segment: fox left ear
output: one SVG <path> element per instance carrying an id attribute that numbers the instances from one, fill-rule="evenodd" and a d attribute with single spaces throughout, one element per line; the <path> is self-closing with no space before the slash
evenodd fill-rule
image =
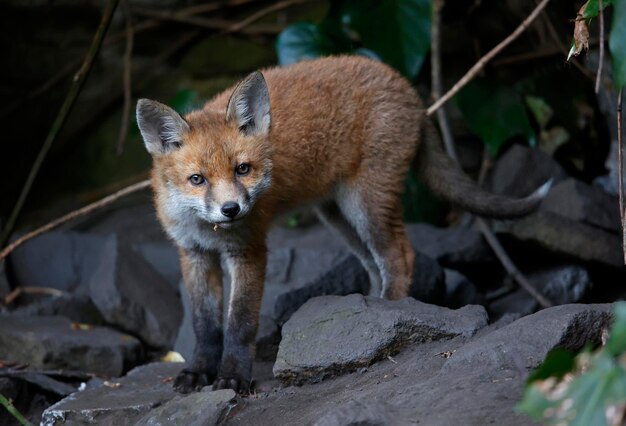
<path id="1" fill-rule="evenodd" d="M 137 122 L 145 144 L 146 148 L 152 156 L 157 156 L 165 154 L 182 145 L 182 135 L 189 131 L 189 126 L 185 120 L 175 111 L 171 108 L 156 101 L 145 99 L 140 99 L 137 104 L 136 112 Z"/>
<path id="2" fill-rule="evenodd" d="M 259 72 L 254 72 L 238 84 L 230 98 L 227 109 L 226 116 L 227 121 L 232 121 L 236 123 L 242 132 L 248 135 L 264 135 L 268 133 L 270 128 L 270 111 L 269 92 L 263 75 Z"/>

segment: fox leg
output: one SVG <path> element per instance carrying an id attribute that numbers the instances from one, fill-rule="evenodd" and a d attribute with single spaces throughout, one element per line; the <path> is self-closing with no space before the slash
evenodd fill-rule
<path id="1" fill-rule="evenodd" d="M 252 368 L 255 352 L 255 339 L 258 327 L 259 315 L 263 291 L 266 265 L 267 251 L 264 243 L 254 244 L 239 252 L 233 252 L 226 254 L 226 261 L 231 277 L 231 288 L 227 320 L 224 338 L 224 349 L 220 369 L 216 380 L 213 388 L 220 389 L 229 388 L 241 393 L 249 393 L 252 377 Z"/>
<path id="2" fill-rule="evenodd" d="M 344 216 L 352 225 L 370 252 L 380 272 L 382 287 L 379 297 L 391 299 L 399 299 L 407 296 L 410 288 L 413 272 L 415 254 L 407 238 L 402 217 L 402 207 L 398 197 L 383 191 L 376 191 L 369 182 L 367 190 L 360 190 L 356 185 L 344 189 L 345 195 L 338 198 L 338 204 Z"/>
<path id="3" fill-rule="evenodd" d="M 316 207 L 316 212 L 321 221 L 341 235 L 351 251 L 361 262 L 368 274 L 370 282 L 370 287 L 369 294 L 379 296 L 382 290 L 381 275 L 377 265 L 370 251 L 354 228 L 344 216 L 335 202 L 330 202 Z"/>
<path id="4" fill-rule="evenodd" d="M 184 393 L 196 391 L 212 383 L 216 376 L 222 352 L 222 308 L 223 302 L 222 271 L 218 254 L 185 250 L 181 249 L 180 254 L 184 282 L 191 301 L 193 327 L 196 338 L 196 344 L 190 365 L 181 371 L 174 382 L 174 386 L 177 391 Z"/>

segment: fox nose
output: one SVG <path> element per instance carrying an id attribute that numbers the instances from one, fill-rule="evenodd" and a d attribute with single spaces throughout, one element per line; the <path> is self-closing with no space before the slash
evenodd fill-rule
<path id="1" fill-rule="evenodd" d="M 227 202 L 221 207 L 221 211 L 224 216 L 231 218 L 235 217 L 240 211 L 240 206 L 235 202 Z"/>

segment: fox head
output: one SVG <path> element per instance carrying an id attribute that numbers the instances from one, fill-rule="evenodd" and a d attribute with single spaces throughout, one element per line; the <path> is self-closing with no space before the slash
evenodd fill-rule
<path id="1" fill-rule="evenodd" d="M 191 217 L 226 228 L 233 226 L 249 214 L 260 197 L 270 186 L 272 169 L 271 146 L 269 141 L 270 121 L 270 105 L 268 88 L 261 73 L 255 72 L 238 84 L 229 99 L 226 111 L 199 110 L 182 117 L 172 109 L 156 101 L 140 99 L 137 105 L 137 120 L 146 148 L 153 158 L 153 178 L 157 199 L 161 201 L 170 217 L 183 219 Z"/>

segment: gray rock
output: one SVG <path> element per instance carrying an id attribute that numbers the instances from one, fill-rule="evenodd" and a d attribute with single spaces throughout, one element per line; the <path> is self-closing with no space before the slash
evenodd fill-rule
<path id="1" fill-rule="evenodd" d="M 0 298 L 3 299 L 11 292 L 11 287 L 10 283 L 6 274 L 6 261 L 0 260 Z"/>
<path id="2" fill-rule="evenodd" d="M 522 318 L 514 322 L 465 345 L 454 353 L 444 366 L 444 370 L 459 368 L 467 369 L 474 367 L 485 369 L 496 368 L 503 369 L 508 368 L 526 373 L 530 369 L 535 368 L 545 357 L 550 350 L 558 347 L 577 351 L 587 344 L 599 344 L 603 330 L 609 328 L 612 320 L 611 305 L 577 305 L 573 304 L 553 307 Z"/>
<path id="3" fill-rule="evenodd" d="M 444 268 L 446 293 L 443 305 L 452 309 L 456 309 L 466 305 L 470 305 L 474 304 L 481 305 L 485 303 L 485 299 L 484 295 L 480 293 L 474 284 L 467 277 L 456 270 Z"/>
<path id="4" fill-rule="evenodd" d="M 270 282 L 283 284 L 288 282 L 290 278 L 292 266 L 295 258 L 295 250 L 292 248 L 281 248 L 276 250 L 271 251 L 268 255 L 266 274 L 266 282 Z"/>
<path id="5" fill-rule="evenodd" d="M 67 397 L 45 410 L 41 420 L 42 426 L 103 424 L 110 425 L 131 425 L 139 420 L 152 409 L 170 400 L 178 395 L 174 390 L 171 382 L 183 365 L 174 363 L 154 363 L 135 368 L 124 377 L 111 383 L 104 383 L 99 387 L 75 393 Z"/>
<path id="6" fill-rule="evenodd" d="M 567 258 L 583 261 L 594 262 L 615 267 L 623 267 L 620 236 L 573 220 L 551 212 L 539 211 L 514 221 L 502 221 L 494 222 L 494 229 L 497 233 L 524 243 Z"/>
<path id="7" fill-rule="evenodd" d="M 183 312 L 178 292 L 137 253 L 128 244 L 119 244 L 116 236 L 111 236 L 105 242 L 100 262 L 90 281 L 90 296 L 106 321 L 138 336 L 150 346 L 162 348 L 172 348 L 182 318 Z"/>
<path id="8" fill-rule="evenodd" d="M 459 336 L 470 336 L 487 324 L 487 315 L 482 307 L 470 306 L 455 310 L 425 304 L 410 298 L 397 301 L 391 301 L 354 294 L 345 297 L 329 296 L 311 299 L 300 308 L 282 328 L 282 338 L 273 371 L 275 376 L 284 384 L 320 381 L 324 378 L 355 370 L 395 353 L 411 342 L 423 342 Z"/>
<path id="9" fill-rule="evenodd" d="M 181 280 L 179 284 L 180 293 L 183 310 L 183 318 L 180 324 L 174 344 L 174 351 L 175 351 L 182 355 L 185 360 L 191 360 L 192 358 L 196 342 L 192 320 L 192 312 L 190 299 L 187 291 L 186 290 L 184 282 Z"/>
<path id="10" fill-rule="evenodd" d="M 438 228 L 428 224 L 418 223 L 420 224 L 408 224 L 406 228 L 408 236 L 415 250 L 424 254 L 436 260 L 443 266 L 455 268 L 471 264 L 488 264 L 495 261 L 494 256 L 480 233 L 474 229 L 461 227 L 445 228 Z"/>
<path id="11" fill-rule="evenodd" d="M 413 279 L 409 293 L 410 296 L 425 303 L 438 304 L 442 304 L 446 296 L 445 274 L 443 269 L 438 262 L 434 260 L 430 257 L 416 250 L 415 255 Z"/>
<path id="12" fill-rule="evenodd" d="M 76 329 L 68 319 L 60 317 L 43 317 L 21 318 L 6 316 L 0 320 L 0 359 L 29 365 L 41 368 L 79 370 L 106 376 L 119 376 L 129 367 L 134 365 L 140 360 L 142 349 L 140 343 L 137 339 L 108 328 L 96 327 L 86 330 Z"/>
<path id="13" fill-rule="evenodd" d="M 487 180 L 487 186 L 492 192 L 517 197 L 527 196 L 549 179 L 553 179 L 553 185 L 567 178 L 567 174 L 564 170 L 552 157 L 540 150 L 521 145 L 515 144 L 504 153 L 495 163 L 491 173 Z"/>
<path id="14" fill-rule="evenodd" d="M 318 420 L 314 424 L 314 426 L 387 426 L 402 425 L 398 420 L 397 408 L 381 401 L 353 400 L 336 408 L 325 414 Z"/>
<path id="15" fill-rule="evenodd" d="M 591 288 L 593 284 L 589 273 L 585 268 L 574 265 L 552 267 L 543 271 L 527 274 L 528 281 L 549 300 L 555 305 L 561 305 L 579 302 Z M 518 313 L 523 316 L 537 311 L 540 307 L 536 300 L 523 289 L 517 290 L 493 302 L 490 306 L 490 313 L 497 317 L 506 313 Z"/>
<path id="16" fill-rule="evenodd" d="M 256 359 L 264 361 L 275 361 L 281 337 L 281 331 L 278 325 L 274 319 L 265 315 L 261 315 L 259 321 L 259 326 L 256 338 Z"/>
<path id="17" fill-rule="evenodd" d="M 345 255 L 342 261 L 338 262 L 333 268 L 309 284 L 305 286 L 282 294 L 278 297 L 274 306 L 274 317 L 279 324 L 285 323 L 291 316 L 296 311 L 308 300 L 313 297 L 325 295 L 345 295 L 353 293 L 363 293 L 368 291 L 369 287 L 369 279 L 367 273 L 357 258 L 351 255 Z M 309 259 L 310 263 L 314 263 L 314 259 Z"/>
<path id="18" fill-rule="evenodd" d="M 179 396 L 172 399 L 161 406 L 155 408 L 149 412 L 134 425 L 136 426 L 209 426 L 216 425 L 222 422 L 228 414 L 237 404 L 237 394 L 232 390 L 226 389 L 214 391 L 205 390 L 185 396 Z"/>
<path id="19" fill-rule="evenodd" d="M 619 203 L 617 197 L 612 196 L 602 190 L 575 179 L 570 178 L 558 184 L 551 189 L 541 205 L 541 210 L 552 212 L 571 219 L 580 222 L 614 232 L 620 232 Z"/>
<path id="20" fill-rule="evenodd" d="M 62 316 L 67 318 L 74 322 L 93 324 L 102 324 L 104 321 L 98 310 L 88 295 L 80 294 L 65 294 L 48 297 L 36 300 L 24 306 L 22 306 L 10 312 L 10 315 L 20 317 L 43 316 Z"/>
<path id="21" fill-rule="evenodd" d="M 179 257 L 176 247 L 171 244 L 155 242 L 147 242 L 136 246 L 136 251 L 142 254 L 155 271 L 162 275 L 174 288 L 178 288 L 178 284 L 181 279 L 181 273 Z"/>
<path id="22" fill-rule="evenodd" d="M 102 253 L 102 248 L 105 238 L 101 236 L 59 231 L 53 231 L 44 234 L 27 242 L 12 253 L 9 258 L 17 285 L 28 286 L 36 286 L 53 288 L 68 292 L 88 293 L 88 283 L 96 268 Z"/>

